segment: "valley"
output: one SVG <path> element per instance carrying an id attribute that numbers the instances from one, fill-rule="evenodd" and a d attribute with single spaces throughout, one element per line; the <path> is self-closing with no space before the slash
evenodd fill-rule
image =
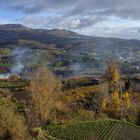
<path id="1" fill-rule="evenodd" d="M 104 73 L 106 69 L 106 64 L 109 58 L 113 56 L 120 62 L 120 66 L 122 73 L 126 74 L 130 73 L 131 74 L 140 74 L 140 47 L 139 49 L 140 41 L 138 40 L 126 40 L 114 38 L 109 38 L 93 37 L 80 35 L 76 33 L 66 30 L 53 30 L 33 29 L 20 25 L 14 25 L 1 25 L 0 30 L 1 41 L 0 42 L 0 48 L 5 50 L 5 55 L 4 52 L 0 53 L 1 59 L 0 63 L 1 67 L 1 73 L 8 71 L 9 63 L 12 63 L 14 60 L 11 58 L 10 60 L 12 62 L 7 61 L 3 56 L 10 56 L 11 57 L 18 47 L 23 49 L 19 49 L 21 52 L 27 50 L 26 55 L 26 60 L 31 61 L 25 69 L 30 69 L 33 65 L 37 65 L 41 61 L 47 65 L 53 71 L 58 75 L 65 77 L 73 76 L 88 75 L 100 75 Z M 36 60 L 31 60 L 31 54 L 35 59 Z M 17 54 L 18 55 L 21 53 Z M 13 50 L 14 47 L 14 51 Z"/>
<path id="2" fill-rule="evenodd" d="M 24 140 L 28 139 L 43 140 L 111 140 L 113 139 L 118 140 L 122 139 L 139 140 L 140 110 L 140 40 L 128 40 L 116 38 L 108 38 L 80 35 L 74 32 L 68 30 L 58 29 L 49 30 L 43 29 L 33 29 L 20 25 L 10 24 L 8 25 L 0 25 L 0 109 L 2 120 L 0 123 L 3 129 L 0 138 L 4 138 L 1 140 L 7 140 L 6 137 L 17 137 Z M 13 127 L 13 122 L 18 124 Z M 21 131 L 23 135 L 19 135 Z"/>

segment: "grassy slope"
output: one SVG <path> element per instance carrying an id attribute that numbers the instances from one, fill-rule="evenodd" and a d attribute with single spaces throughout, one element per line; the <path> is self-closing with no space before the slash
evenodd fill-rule
<path id="1" fill-rule="evenodd" d="M 6 89 L 11 88 L 21 88 L 19 87 L 23 88 L 21 87 L 26 87 L 28 83 L 25 81 L 8 81 L 4 80 L 6 81 L 2 80 L 0 82 L 0 88 L 8 88 Z"/>
<path id="2" fill-rule="evenodd" d="M 48 135 L 55 137 L 60 140 L 139 140 L 140 138 L 140 127 L 130 124 L 130 123 L 113 120 L 104 120 L 100 121 L 92 122 L 78 123 L 68 124 L 56 126 L 48 126 L 45 131 Z"/>

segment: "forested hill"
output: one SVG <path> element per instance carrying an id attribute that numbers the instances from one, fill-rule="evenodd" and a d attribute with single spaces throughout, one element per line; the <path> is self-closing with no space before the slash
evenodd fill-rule
<path id="1" fill-rule="evenodd" d="M 69 30 L 63 29 L 54 29 L 50 30 L 46 29 L 32 29 L 22 25 L 18 24 L 7 24 L 3 25 L 0 25 L 0 43 L 13 42 L 14 42 L 20 39 L 24 39 L 38 41 L 47 44 L 51 44 L 49 43 L 56 44 L 60 44 L 60 40 L 62 41 L 61 44 L 70 43 L 74 44 L 75 45 L 79 45 L 80 42 L 83 42 L 87 40 L 89 42 L 94 43 L 94 45 L 102 45 L 100 44 L 107 46 L 112 45 L 110 44 L 123 45 L 125 48 L 126 44 L 128 47 L 129 45 L 132 46 L 132 45 L 138 47 L 136 46 L 140 44 L 140 41 L 138 40 L 127 40 L 115 38 L 110 38 L 96 37 L 81 35 L 75 32 Z"/>
<path id="2" fill-rule="evenodd" d="M 38 54 L 41 56 L 41 60 L 47 60 L 47 63 L 49 63 L 55 72 L 59 74 L 71 75 L 87 75 L 93 73 L 97 74 L 98 72 L 101 73 L 105 70 L 105 66 L 106 62 L 111 55 L 115 52 L 116 57 L 120 59 L 120 62 L 122 62 L 121 69 L 124 73 L 128 73 L 127 68 L 126 70 L 128 64 L 130 67 L 130 73 L 138 73 L 140 70 L 140 41 L 138 40 L 128 40 L 116 38 L 110 38 L 96 37 L 81 35 L 72 31 L 63 29 L 54 29 L 50 30 L 44 29 L 32 29 L 28 27 L 18 24 L 8 24 L 4 25 L 0 25 L 0 56 L 11 55 L 12 50 L 17 47 L 24 48 L 24 47 L 32 49 L 36 58 Z"/>

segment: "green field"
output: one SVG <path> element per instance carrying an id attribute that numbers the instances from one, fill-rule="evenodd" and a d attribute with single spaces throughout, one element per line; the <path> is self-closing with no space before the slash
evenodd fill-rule
<path id="1" fill-rule="evenodd" d="M 54 137 L 52 140 L 56 139 L 55 138 L 59 140 L 140 140 L 140 127 L 133 125 L 129 123 L 120 121 L 112 120 L 103 120 L 101 121 L 90 122 L 78 123 L 68 124 L 48 126 L 46 127 L 45 132 L 48 135 Z"/>
<path id="2" fill-rule="evenodd" d="M 12 88 L 20 87 L 24 87 L 28 84 L 27 83 L 26 81 L 0 81 L 0 88 L 9 88 L 14 87 Z"/>
<path id="3" fill-rule="evenodd" d="M 28 86 L 28 82 L 23 80 L 18 81 L 20 80 L 16 81 L 12 81 L 4 80 L 6 81 L 2 80 L 4 81 L 0 80 L 0 89 L 6 89 L 12 91 L 18 91 L 16 90 L 20 91 L 26 89 L 24 88 Z"/>

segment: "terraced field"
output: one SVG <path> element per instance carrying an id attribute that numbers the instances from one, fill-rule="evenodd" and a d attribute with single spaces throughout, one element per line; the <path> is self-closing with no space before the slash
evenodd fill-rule
<path id="1" fill-rule="evenodd" d="M 50 139 L 54 140 L 56 138 L 59 140 L 140 140 L 140 127 L 130 124 L 130 123 L 113 120 L 105 120 L 103 121 L 90 122 L 80 123 L 68 124 L 64 125 L 52 126 L 48 126 L 45 130 L 46 134 L 50 136 L 51 136 L 55 137 Z"/>
<path id="2" fill-rule="evenodd" d="M 13 65 L 15 64 L 15 57 L 14 56 L 10 56 L 8 57 L 4 57 L 0 58 L 0 74 L 2 74 L 9 73 L 12 66 Z"/>

